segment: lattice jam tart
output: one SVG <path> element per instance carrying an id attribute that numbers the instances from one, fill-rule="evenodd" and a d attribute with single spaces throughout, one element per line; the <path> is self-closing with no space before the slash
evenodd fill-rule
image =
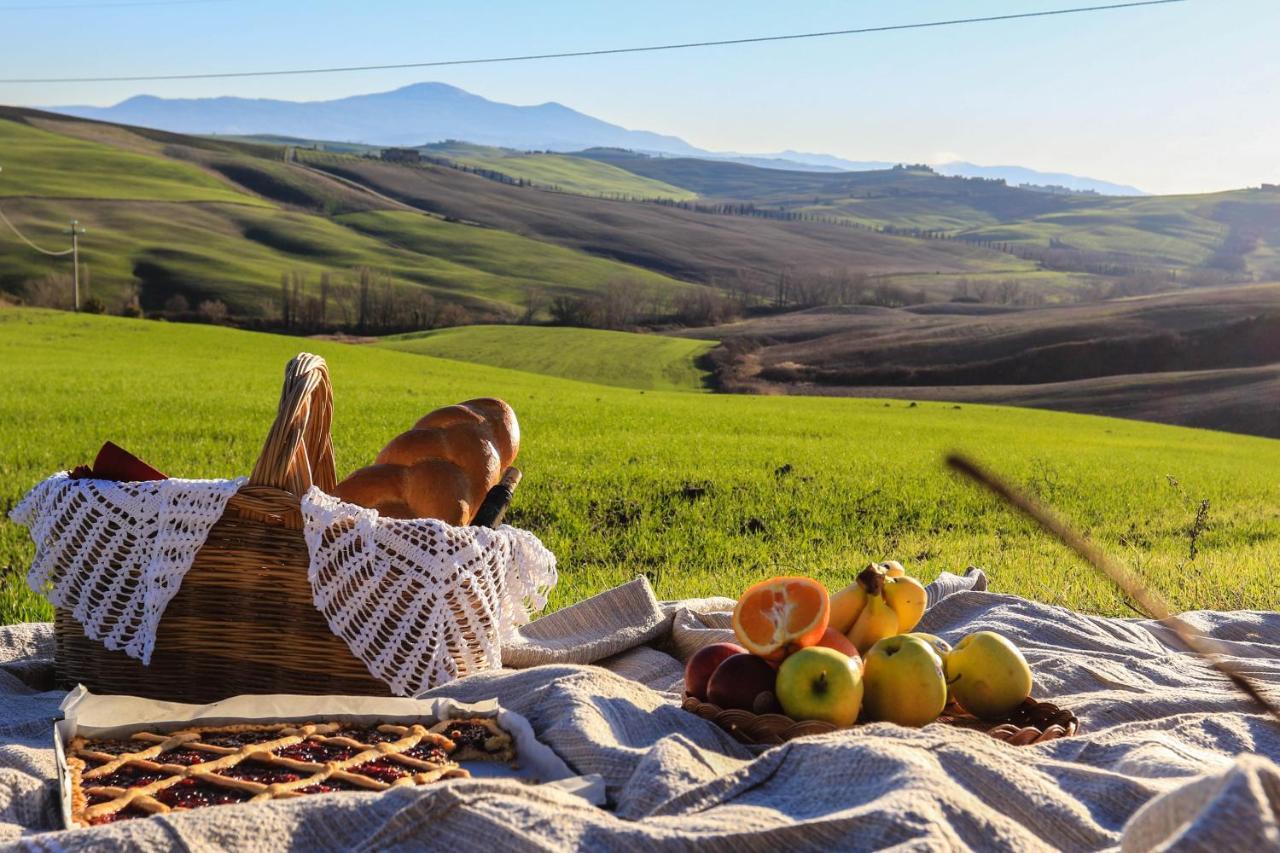
<path id="1" fill-rule="evenodd" d="M 431 727 L 430 732 L 448 739 L 456 745 L 454 756 L 458 761 L 486 760 L 511 762 L 515 756 L 512 737 L 489 718 L 475 717 L 444 720 Z"/>
<path id="2" fill-rule="evenodd" d="M 72 778 L 72 817 L 79 826 L 90 826 L 182 809 L 345 791 L 382 791 L 394 786 L 422 784 L 471 775 L 454 759 L 511 760 L 511 738 L 490 720 L 468 719 L 442 721 L 430 730 L 420 725 L 352 726 L 338 723 L 260 724 L 189 728 L 167 734 L 139 732 L 124 740 L 73 738 L 66 757 Z M 465 738 L 461 744 L 438 732 L 452 726 Z"/>

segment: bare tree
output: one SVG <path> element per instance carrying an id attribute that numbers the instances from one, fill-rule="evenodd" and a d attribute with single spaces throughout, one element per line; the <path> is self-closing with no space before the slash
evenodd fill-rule
<path id="1" fill-rule="evenodd" d="M 202 318 L 208 322 L 218 324 L 224 322 L 228 316 L 228 307 L 220 300 L 204 300 L 197 306 L 197 311 Z"/>
<path id="2" fill-rule="evenodd" d="M 520 322 L 524 324 L 532 324 L 545 308 L 547 303 L 547 296 L 545 288 L 535 285 L 531 285 L 525 289 L 523 300 L 523 306 Z"/>
<path id="3" fill-rule="evenodd" d="M 73 301 L 73 284 L 71 275 L 60 273 L 50 273 L 42 278 L 27 281 L 23 288 L 23 298 L 25 303 L 37 307 L 71 310 Z"/>

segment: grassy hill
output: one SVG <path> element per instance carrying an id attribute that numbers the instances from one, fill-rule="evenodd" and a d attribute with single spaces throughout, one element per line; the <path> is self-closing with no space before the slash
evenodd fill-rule
<path id="1" fill-rule="evenodd" d="M 1048 194 L 987 180 L 972 180 L 910 169 L 836 173 L 818 173 L 765 169 L 739 164 L 684 158 L 659 158 L 612 150 L 592 150 L 578 155 L 694 191 L 706 200 L 746 202 L 802 214 L 841 219 L 871 227 L 943 232 L 959 239 L 1007 243 L 1018 250 L 1060 248 L 1067 251 L 1105 253 L 1137 265 L 1176 269 L 1203 266 L 1232 238 L 1246 245 L 1241 270 L 1272 278 L 1280 274 L 1280 193 L 1248 190 L 1199 195 L 1135 197 Z"/>
<path id="2" fill-rule="evenodd" d="M 397 291 L 462 305 L 480 319 L 507 319 L 518 312 L 531 286 L 551 295 L 581 295 L 621 281 L 672 294 L 684 292 L 691 286 L 650 270 L 502 231 L 430 215 L 300 165 L 284 162 L 278 148 L 195 138 L 10 109 L 0 111 L 0 195 L 6 215 L 32 239 L 45 246 L 62 248 L 64 223 L 75 217 L 86 230 L 80 257 L 91 273 L 92 290 L 113 312 L 136 287 L 144 309 L 159 310 L 174 294 L 184 296 L 192 307 L 204 300 L 222 300 L 236 316 L 255 318 L 277 313 L 279 282 L 285 272 L 305 275 L 307 293 L 315 297 L 323 273 L 345 283 L 354 267 L 366 266 L 390 273 Z M 47 258 L 20 245 L 6 229 L 0 231 L 0 291 L 20 294 L 26 282 L 70 271 L 69 260 Z"/>
<path id="3" fill-rule="evenodd" d="M 386 337 L 377 345 L 391 349 L 605 385 L 652 390 L 705 390 L 710 374 L 697 366 L 698 359 L 715 346 L 715 342 L 590 329 L 519 326 L 472 326 Z"/>
<path id="4" fill-rule="evenodd" d="M 335 386 L 334 442 L 341 474 L 368 462 L 386 441 L 432 407 L 485 393 L 507 398 L 519 413 L 525 438 L 519 463 L 526 473 L 509 520 L 536 532 L 559 556 L 562 578 L 552 604 L 558 607 L 642 572 L 652 578 L 660 597 L 739 592 L 750 581 L 769 574 L 806 572 L 843 585 L 868 559 L 894 555 L 924 579 L 975 563 L 988 569 L 994 589 L 1101 613 L 1130 614 L 1121 600 L 1060 548 L 943 470 L 940 455 L 951 448 L 965 449 L 1019 480 L 1083 525 L 1093 541 L 1115 553 L 1182 607 L 1277 608 L 1280 598 L 1273 575 L 1280 442 L 1132 422 L 1009 408 L 818 398 L 721 396 L 611 388 L 387 350 L 197 326 L 0 309 L 0 359 L 7 373 L 0 387 L 0 508 L 8 510 L 30 485 L 55 470 L 89 460 L 104 439 L 115 440 L 175 476 L 230 476 L 249 472 L 275 413 L 283 364 L 303 346 L 328 358 Z M 33 551 L 25 530 L 0 520 L 1 623 L 50 615 L 20 581 Z M 1190 558 L 1190 527 L 1200 499 L 1210 500 L 1209 523 Z"/>
<path id="5" fill-rule="evenodd" d="M 561 154 L 545 153 L 530 153 L 460 142 L 446 142 L 423 146 L 421 150 L 430 156 L 443 158 L 461 165 L 491 170 L 541 186 L 578 194 L 643 199 L 689 200 L 697 197 L 696 193 L 687 189 L 637 174 L 601 161 Z"/>
<path id="6" fill-rule="evenodd" d="M 761 288 L 772 288 L 781 273 L 804 278 L 850 269 L 880 276 L 949 276 L 938 280 L 948 285 L 953 276 L 1036 274 L 1037 266 L 1032 262 L 957 242 L 922 240 L 815 222 L 787 222 L 743 216 L 720 216 L 656 205 L 609 200 L 507 185 L 445 167 L 431 166 L 411 167 L 350 157 L 300 152 L 307 162 L 330 173 L 357 182 L 397 200 L 445 217 L 466 220 L 639 266 L 686 281 L 731 285 L 742 278 Z"/>
<path id="7" fill-rule="evenodd" d="M 0 150 L 4 158 L 0 175 L 0 197 L 40 197 L 112 199 L 177 202 L 225 202 L 261 206 L 267 203 L 231 187 L 196 167 L 72 138 L 11 120 L 0 120 Z"/>

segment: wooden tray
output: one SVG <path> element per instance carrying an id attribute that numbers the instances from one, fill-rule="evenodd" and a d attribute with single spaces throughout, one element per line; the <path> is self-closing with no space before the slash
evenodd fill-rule
<path id="1" fill-rule="evenodd" d="M 984 721 L 967 714 L 955 704 L 947 706 L 936 722 L 985 732 L 992 737 L 1015 746 L 1039 743 L 1074 735 L 1079 730 L 1079 721 L 1075 714 L 1052 703 L 1029 698 L 1004 720 Z M 714 723 L 747 745 L 777 745 L 798 737 L 833 732 L 840 727 L 821 721 L 798 721 L 781 714 L 756 714 L 747 710 L 725 709 L 685 694 L 682 708 Z"/>

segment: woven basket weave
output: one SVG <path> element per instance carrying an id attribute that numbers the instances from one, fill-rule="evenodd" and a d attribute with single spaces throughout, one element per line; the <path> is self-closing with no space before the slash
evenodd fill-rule
<path id="1" fill-rule="evenodd" d="M 96 693 L 123 694 L 203 704 L 238 694 L 267 693 L 391 695 L 387 684 L 373 677 L 316 609 L 308 577 L 309 553 L 304 539 L 299 498 L 314 484 L 329 493 L 337 483 L 331 439 L 332 392 L 326 364 L 319 356 L 301 354 L 289 363 L 277 416 L 248 483 L 231 497 L 159 623 L 150 666 L 86 637 L 79 623 L 66 610 L 57 611 L 55 621 L 57 678 L 65 687 L 80 683 Z"/>
<path id="2" fill-rule="evenodd" d="M 937 722 L 985 732 L 996 739 L 1017 746 L 1043 742 L 1076 734 L 1079 726 L 1078 718 L 1072 713 L 1051 703 L 1029 698 L 1004 720 L 983 721 L 967 714 L 954 704 L 945 709 Z M 683 709 L 714 723 L 743 743 L 751 745 L 777 745 L 798 737 L 832 732 L 840 728 L 831 723 L 810 720 L 798 721 L 781 714 L 756 714 L 747 710 L 724 709 L 686 694 L 683 701 Z"/>

